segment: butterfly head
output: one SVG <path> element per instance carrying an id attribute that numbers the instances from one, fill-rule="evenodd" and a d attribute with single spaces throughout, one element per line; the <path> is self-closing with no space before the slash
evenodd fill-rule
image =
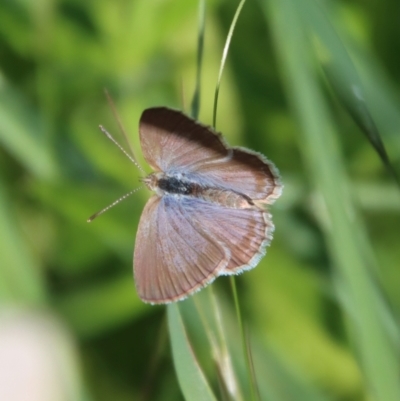
<path id="1" fill-rule="evenodd" d="M 159 179 L 160 179 L 160 174 L 162 175 L 163 173 L 152 173 L 147 176 L 141 179 L 140 181 L 144 183 L 147 187 L 149 189 L 152 191 L 157 192 Z"/>

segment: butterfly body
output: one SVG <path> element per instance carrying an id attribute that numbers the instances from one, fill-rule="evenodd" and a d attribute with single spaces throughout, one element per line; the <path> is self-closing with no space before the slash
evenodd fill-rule
<path id="1" fill-rule="evenodd" d="M 155 192 L 146 205 L 141 217 L 136 238 L 134 257 L 135 282 L 139 295 L 143 301 L 155 304 L 179 301 L 210 283 L 218 276 L 236 274 L 255 267 L 264 255 L 266 247 L 272 239 L 273 226 L 270 215 L 265 206 L 274 202 L 281 194 L 282 187 L 276 167 L 263 156 L 248 149 L 230 148 L 219 134 L 178 111 L 162 107 L 144 110 L 140 121 L 139 130 L 143 153 L 146 160 L 155 171 L 142 180 L 149 189 Z"/>
<path id="2" fill-rule="evenodd" d="M 227 189 L 223 189 L 215 187 L 211 187 L 201 184 L 202 178 L 192 179 L 181 174 L 171 175 L 161 172 L 159 173 L 153 173 L 146 177 L 143 181 L 149 189 L 155 192 L 159 196 L 173 196 L 177 198 L 188 197 L 199 199 L 225 207 L 232 208 L 252 208 L 257 207 L 251 199 L 244 194 L 239 193 Z"/>

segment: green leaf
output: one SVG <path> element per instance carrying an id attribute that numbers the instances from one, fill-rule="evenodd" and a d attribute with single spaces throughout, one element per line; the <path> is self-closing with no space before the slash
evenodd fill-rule
<path id="1" fill-rule="evenodd" d="M 171 342 L 173 358 L 176 371 L 181 389 L 186 401 L 217 401 L 200 367 L 186 333 L 178 305 L 175 303 L 167 306 L 168 320 L 168 324 Z"/>

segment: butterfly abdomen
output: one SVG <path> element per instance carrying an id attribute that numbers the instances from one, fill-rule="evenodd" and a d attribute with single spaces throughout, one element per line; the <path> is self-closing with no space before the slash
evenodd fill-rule
<path id="1" fill-rule="evenodd" d="M 254 204 L 250 198 L 243 194 L 237 193 L 233 191 L 215 188 L 204 188 L 198 197 L 210 202 L 213 203 L 230 208 L 238 209 L 242 209 L 255 208 Z"/>

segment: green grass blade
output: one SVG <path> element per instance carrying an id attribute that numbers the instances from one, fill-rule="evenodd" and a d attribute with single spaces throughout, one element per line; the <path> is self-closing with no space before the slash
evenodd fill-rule
<path id="1" fill-rule="evenodd" d="M 216 298 L 215 292 L 213 286 L 209 286 L 206 290 L 193 297 L 194 304 L 208 340 L 209 347 L 218 373 L 219 382 L 219 386 L 221 393 L 221 398 L 238 401 L 244 401 L 242 393 L 241 384 L 233 363 L 236 352 L 240 355 L 240 347 L 235 346 L 239 341 L 234 343 L 234 347 L 228 348 L 229 340 L 232 336 L 230 332 L 227 336 L 227 331 L 225 327 L 225 319 L 226 315 L 222 313 L 221 309 L 220 300 Z M 187 318 L 194 315 L 187 310 L 181 309 L 185 322 L 189 325 L 194 323 Z M 184 308 L 190 306 L 186 302 Z"/>
<path id="2" fill-rule="evenodd" d="M 246 337 L 243 324 L 243 320 L 238 296 L 237 292 L 236 283 L 235 277 L 231 276 L 230 279 L 231 286 L 235 307 L 237 319 L 241 336 L 241 340 L 243 353 L 246 364 L 247 375 L 251 394 L 251 399 L 255 400 L 259 399 L 258 394 L 256 379 L 253 373 L 254 370 L 246 340 Z"/>
<path id="3" fill-rule="evenodd" d="M 318 3 L 313 0 L 304 0 L 298 10 L 304 21 L 306 26 L 309 26 L 315 40 L 317 51 L 322 66 L 329 83 L 344 107 L 362 131 L 381 159 L 388 171 L 395 179 L 398 184 L 400 184 L 399 179 L 390 161 L 380 134 L 374 120 L 371 115 L 365 100 L 364 88 L 358 73 L 347 51 L 327 16 L 328 10 L 323 5 L 323 3 Z"/>
<path id="4" fill-rule="evenodd" d="M 336 138 L 334 124 L 329 115 L 315 71 L 311 67 L 313 63 L 304 27 L 300 21 L 297 1 L 289 0 L 272 0 L 262 2 L 271 22 L 280 56 L 288 91 L 302 128 L 302 136 L 298 138 L 304 159 L 308 163 L 310 175 L 321 195 L 325 214 L 324 227 L 326 231 L 326 236 L 342 292 L 346 294 L 348 305 L 345 305 L 350 316 L 351 328 L 368 387 L 377 400 L 386 401 L 394 401 L 400 399 L 399 369 L 397 347 L 391 340 L 384 318 L 391 315 L 371 278 L 370 268 L 373 262 L 365 257 L 371 250 L 364 251 L 363 246 L 368 243 L 357 219 Z"/>
<path id="5" fill-rule="evenodd" d="M 22 99 L 14 90 L 3 82 L 0 86 L 0 144 L 11 154 L 29 171 L 34 175 L 40 178 L 49 179 L 56 177 L 58 173 L 58 169 L 50 151 L 41 134 L 40 129 L 39 120 L 35 114 L 35 111 L 29 108 Z"/>
<path id="6" fill-rule="evenodd" d="M 200 106 L 201 86 L 201 76 L 202 64 L 204 45 L 205 17 L 205 0 L 199 0 L 199 23 L 198 40 L 197 49 L 196 82 L 195 91 L 193 97 L 191 107 L 191 115 L 194 119 L 198 118 Z"/>
<path id="7" fill-rule="evenodd" d="M 305 401 L 328 401 L 325 397 L 309 383 L 303 372 L 294 370 L 293 355 L 277 352 L 276 344 L 270 343 L 266 335 L 259 336 L 252 325 L 251 336 L 251 343 L 254 368 L 261 400 L 278 401 L 286 400 Z M 223 320 L 222 334 L 219 335 L 219 323 L 215 321 L 214 310 L 212 306 L 214 296 L 210 293 L 214 290 L 210 288 L 195 295 L 194 299 L 201 307 L 201 322 L 196 321 L 196 310 L 190 302 L 180 303 L 180 310 L 184 319 L 186 327 L 194 344 L 201 349 L 201 339 L 195 337 L 200 336 L 199 327 L 208 327 L 220 353 L 221 348 L 226 348 L 234 368 L 234 374 L 245 390 L 245 397 L 241 397 L 241 392 L 229 392 L 229 400 L 236 401 L 243 399 L 248 400 L 250 392 L 248 378 L 248 369 L 240 346 L 241 338 L 241 333 L 238 328 L 237 319 L 230 297 L 218 296 L 218 320 Z M 229 368 L 225 368 L 225 373 L 229 378 Z M 221 347 L 220 343 L 219 337 L 224 339 Z M 202 320 L 206 320 L 209 324 L 204 324 Z M 213 350 L 214 359 L 218 361 Z M 232 387 L 233 376 L 229 387 Z M 275 306 L 269 306 L 265 309 L 273 308 Z M 267 311 L 263 316 L 270 315 Z M 281 306 L 276 305 L 277 309 Z"/>
<path id="8" fill-rule="evenodd" d="M 198 363 L 186 333 L 180 312 L 178 304 L 171 304 L 167 306 L 168 320 L 168 324 L 171 341 L 173 359 L 181 390 L 186 401 L 217 401 Z"/>
<path id="9" fill-rule="evenodd" d="M 237 8 L 232 21 L 228 33 L 225 43 L 221 60 L 220 65 L 215 92 L 214 98 L 213 115 L 213 127 L 216 128 L 217 110 L 218 101 L 219 95 L 219 91 L 221 83 L 222 77 L 230 45 L 233 36 L 234 30 L 238 20 L 240 14 L 246 0 L 241 0 Z"/>
<path id="10" fill-rule="evenodd" d="M 40 274 L 40 268 L 27 246 L 27 244 L 22 234 L 18 228 L 18 222 L 11 208 L 11 203 L 8 199 L 5 187 L 0 181 L 0 286 L 0 301 L 13 301 L 21 303 L 38 304 L 43 302 L 46 297 L 44 283 Z"/>

